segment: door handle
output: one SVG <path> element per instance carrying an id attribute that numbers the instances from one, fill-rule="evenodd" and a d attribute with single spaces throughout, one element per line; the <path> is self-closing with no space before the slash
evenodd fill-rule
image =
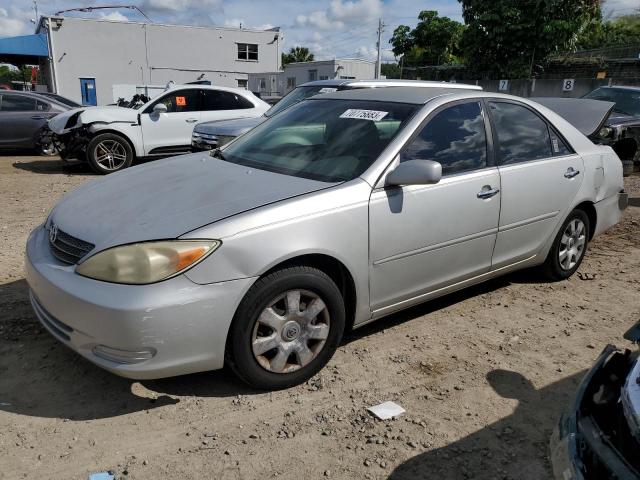
<path id="1" fill-rule="evenodd" d="M 42 120 L 46 118 L 43 116 L 37 115 L 33 115 L 35 116 L 31 116 L 31 119 L 38 120 Z"/>
<path id="2" fill-rule="evenodd" d="M 186 119 L 185 121 L 188 123 L 192 123 L 197 122 L 197 119 Z"/>
<path id="3" fill-rule="evenodd" d="M 568 179 L 574 178 L 576 176 L 581 172 L 579 170 L 575 170 L 573 167 L 569 167 L 565 173 L 564 172 L 564 177 Z"/>
<path id="4" fill-rule="evenodd" d="M 492 197 L 499 193 L 500 191 L 499 189 L 495 188 L 495 189 L 488 185 L 487 185 L 483 187 L 483 189 L 477 194 L 477 198 L 483 199 L 487 199 Z"/>

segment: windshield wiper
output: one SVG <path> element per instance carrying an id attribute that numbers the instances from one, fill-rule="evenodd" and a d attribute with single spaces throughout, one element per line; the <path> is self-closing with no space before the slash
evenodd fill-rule
<path id="1" fill-rule="evenodd" d="M 226 160 L 226 159 L 220 148 L 216 148 L 210 152 L 210 156 L 221 159 L 222 160 Z"/>

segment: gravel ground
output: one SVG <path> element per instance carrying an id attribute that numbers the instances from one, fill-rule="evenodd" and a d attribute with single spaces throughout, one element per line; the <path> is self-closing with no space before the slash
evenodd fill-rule
<path id="1" fill-rule="evenodd" d="M 547 455 L 549 434 L 583 374 L 607 343 L 625 344 L 621 334 L 640 317 L 640 272 L 639 207 L 628 208 L 623 222 L 593 243 L 577 276 L 560 283 L 542 283 L 528 271 L 511 275 L 406 311 L 349 334 L 328 366 L 307 384 L 285 391 L 266 393 L 249 390 L 227 372 L 211 372 L 158 381 L 135 382 L 107 374 L 62 346 L 40 327 L 30 309 L 23 274 L 23 249 L 28 234 L 64 193 L 94 177 L 87 168 L 43 157 L 0 156 L 0 331 L 0 478 L 86 479 L 90 472 L 113 470 L 119 479 L 200 478 L 232 479 L 277 478 L 464 479 L 539 479 L 551 476 Z M 365 407 L 390 399 L 402 405 L 408 413 L 393 421 L 377 421 L 367 414 Z M 640 177 L 626 178 L 626 189 L 640 198 Z"/>

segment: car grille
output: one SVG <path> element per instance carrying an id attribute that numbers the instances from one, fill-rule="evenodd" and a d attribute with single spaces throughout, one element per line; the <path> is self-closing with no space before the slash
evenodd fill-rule
<path id="1" fill-rule="evenodd" d="M 51 225 L 48 230 L 49 232 L 49 242 L 52 254 L 64 263 L 75 264 L 95 247 L 95 245 L 72 236 L 58 229 L 56 225 Z"/>

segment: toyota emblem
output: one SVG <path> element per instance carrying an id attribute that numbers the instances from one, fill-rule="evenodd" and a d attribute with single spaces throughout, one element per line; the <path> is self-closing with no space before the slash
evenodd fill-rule
<path id="1" fill-rule="evenodd" d="M 58 232 L 58 228 L 57 225 L 53 224 L 52 224 L 49 230 L 49 240 L 51 243 L 55 243 L 57 239 Z"/>

